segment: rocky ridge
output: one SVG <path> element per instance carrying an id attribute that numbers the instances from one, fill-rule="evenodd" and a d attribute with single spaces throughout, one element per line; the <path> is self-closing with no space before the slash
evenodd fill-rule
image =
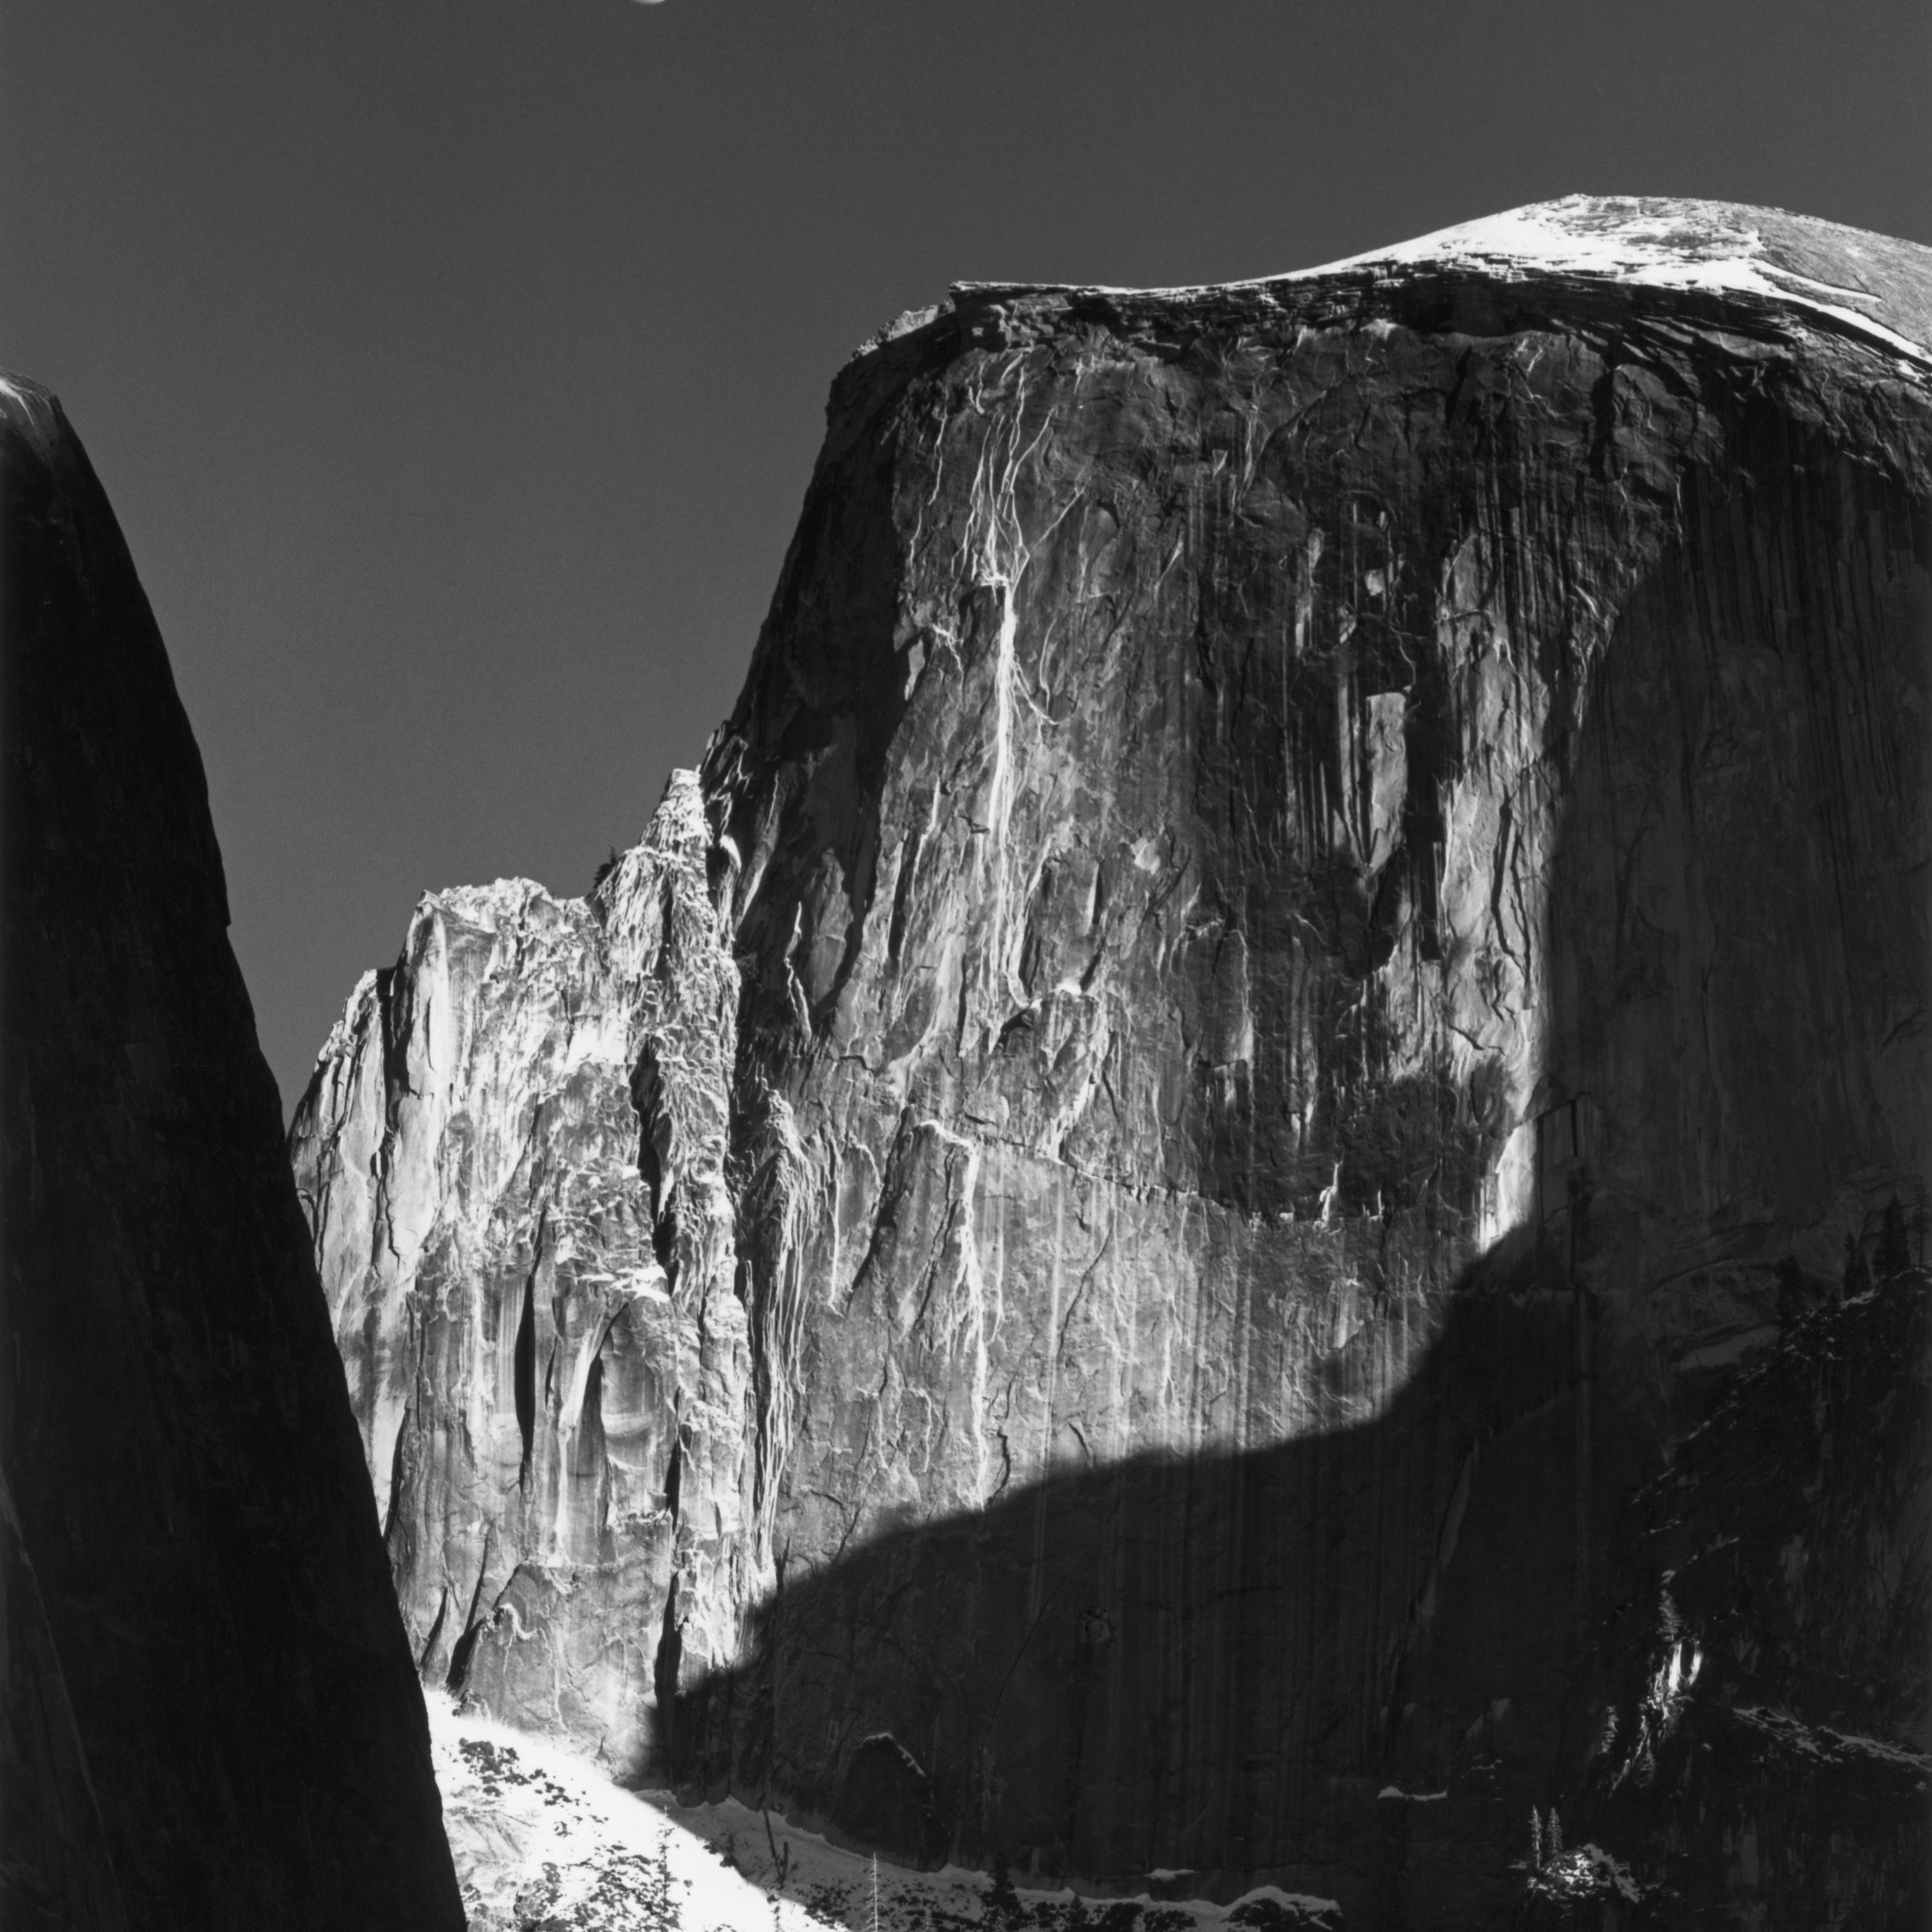
<path id="1" fill-rule="evenodd" d="M 320 1058 L 291 1147 L 420 1664 L 502 1718 L 573 1735 L 622 1774 L 752 1796 L 911 1859 L 976 1858 L 1130 1891 L 1160 1868 L 1226 1899 L 1258 1882 L 1341 1900 L 1352 1924 L 1489 1924 L 1515 1895 L 1523 1816 L 1563 1760 L 1566 1702 L 1618 1596 L 1620 1504 L 1775 1336 L 1779 1265 L 1823 1272 L 1927 1171 L 1927 678 L 1932 668 L 1932 256 L 1912 245 L 1726 205 L 1572 200 L 1299 277 L 1179 292 L 971 286 L 881 332 L 834 384 L 826 440 L 737 711 L 586 901 L 512 882 L 427 898 L 396 968 L 365 978 Z M 1436 1791 L 1460 1793 L 1454 1834 L 1422 1829 Z"/>

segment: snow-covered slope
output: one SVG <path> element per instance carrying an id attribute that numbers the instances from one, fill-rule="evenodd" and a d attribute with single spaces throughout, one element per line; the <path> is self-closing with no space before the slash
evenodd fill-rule
<path id="1" fill-rule="evenodd" d="M 951 1865 L 922 1872 L 862 1856 L 736 1801 L 681 1807 L 666 1792 L 632 1792 L 610 1783 L 606 1772 L 566 1744 L 512 1730 L 437 1691 L 428 1696 L 435 1770 L 444 1800 L 445 1822 L 473 1932 L 1336 1932 L 1342 1921 L 1336 1901 L 1263 1887 L 1226 1906 L 1178 1897 L 1191 1874 L 1156 1873 L 1163 1896 L 1086 1900 L 1066 1889 L 999 1888 L 985 1874 Z"/>
<path id="2" fill-rule="evenodd" d="M 1882 338 L 1917 362 L 1932 361 L 1932 308 L 1927 306 L 1927 250 L 1811 218 L 1717 201 L 1574 195 L 1499 213 L 1291 276 L 1298 280 L 1358 270 L 1388 273 L 1416 268 L 1467 267 L 1492 275 L 1557 274 L 1591 276 L 1664 288 L 1722 292 L 1788 302 Z"/>

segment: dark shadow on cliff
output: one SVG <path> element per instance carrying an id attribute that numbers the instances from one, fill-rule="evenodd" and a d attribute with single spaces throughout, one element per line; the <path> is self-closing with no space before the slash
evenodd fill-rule
<path id="1" fill-rule="evenodd" d="M 750 1664 L 678 1700 L 671 1741 L 680 1785 L 763 1801 L 917 1862 L 1006 1857 L 1019 1869 L 1139 1889 L 1150 1867 L 1195 1868 L 1202 1890 L 1239 1890 L 1258 1874 L 1301 1889 L 1378 1885 L 1401 1839 L 1419 1832 L 1452 1845 L 1472 1901 L 1492 1892 L 1498 1849 L 1557 1749 L 1561 1693 L 1587 1623 L 1587 1577 L 1575 1528 L 1601 1505 L 1576 1488 L 1586 1418 L 1577 1368 L 1589 1311 L 1546 1241 L 1507 1243 L 1456 1290 L 1442 1334 L 1413 1378 L 1375 1421 L 1240 1456 L 1139 1458 L 1108 1468 L 1064 1472 L 970 1516 L 889 1532 L 806 1578 L 792 1574 L 756 1616 Z M 1416 1798 L 1378 1796 L 1390 1783 Z"/>

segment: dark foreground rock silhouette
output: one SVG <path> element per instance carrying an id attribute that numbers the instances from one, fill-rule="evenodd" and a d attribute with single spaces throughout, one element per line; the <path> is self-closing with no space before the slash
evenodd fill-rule
<path id="1" fill-rule="evenodd" d="M 321 1057 L 292 1145 L 411 1634 L 424 1668 L 513 1720 L 574 1734 L 626 1775 L 767 1800 L 862 1841 L 1136 1892 L 1159 1870 L 1223 1899 L 1258 1882 L 1342 1901 L 1352 1925 L 1486 1925 L 1526 1909 L 1530 1808 L 1567 1800 L 1607 1629 L 1644 1568 L 1623 1512 L 1778 1337 L 1783 1281 L 1826 1282 L 1924 1195 L 1931 1088 L 1932 251 L 1765 210 L 1575 199 L 1304 276 L 1196 291 L 964 287 L 868 344 L 835 383 L 824 447 L 737 711 L 586 900 L 512 881 L 426 898 L 395 968 L 367 977 Z M 1810 1894 L 1740 1856 L 1716 1882 L 1727 1905 L 1798 1924 Z M 1923 1551 L 1886 1531 L 1887 1601 L 1923 1619 Z M 1845 1854 L 1904 1912 L 1894 1819 Z M 1922 1704 L 1892 1701 L 1869 1734 L 1916 1764 L 1930 1743 Z M 1888 1505 L 1923 1504 L 1919 1465 Z"/>
<path id="2" fill-rule="evenodd" d="M 201 766 L 153 619 L 106 499 L 57 403 L 32 385 L 0 382 L 0 748 L 4 751 L 0 807 L 0 1593 L 4 1593 L 4 1700 L 0 1702 L 0 1922 L 11 1932 L 50 1928 L 460 1928 L 463 1916 L 440 1823 L 422 1704 L 388 1584 L 340 1371 L 281 1150 L 277 1097 L 226 937 L 227 905 Z"/>

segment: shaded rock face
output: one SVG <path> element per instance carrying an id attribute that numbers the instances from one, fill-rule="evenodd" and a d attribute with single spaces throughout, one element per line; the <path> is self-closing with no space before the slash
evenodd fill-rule
<path id="1" fill-rule="evenodd" d="M 974 288 L 886 333 L 834 386 L 827 439 L 738 711 L 588 902 L 515 884 L 426 899 L 398 970 L 366 980 L 323 1053 L 292 1142 L 410 1624 L 424 1658 L 502 1714 L 574 1730 L 628 1773 L 759 1794 L 854 1835 L 1137 1888 L 1153 1868 L 1341 1898 L 1353 1923 L 1488 1924 L 1512 1907 L 1527 1807 L 1562 1761 L 1566 1696 L 1623 1582 L 1610 1537 L 1622 1501 L 1774 1334 L 1778 1264 L 1822 1269 L 1927 1166 L 1928 501 L 1928 254 L 1818 224 L 1697 204 L 1588 204 L 1528 212 L 1540 254 L 1476 233 L 1282 282 L 1179 293 Z"/>
<path id="2" fill-rule="evenodd" d="M 104 496 L 56 403 L 28 385 L 0 384 L 0 481 L 4 495 L 0 728 L 4 733 L 0 1031 L 0 1586 L 5 1643 L 0 1726 L 0 1916 L 9 1928 L 460 1927 L 462 1915 L 440 1825 L 422 1706 L 370 1519 L 368 1484 L 280 1141 L 278 1101 L 225 933 L 227 908 L 201 767 L 152 618 Z"/>
<path id="3" fill-rule="evenodd" d="M 1627 1587 L 1574 1696 L 1561 1790 L 1570 1837 L 1643 1848 L 1640 1922 L 1662 1927 L 1707 1925 L 1744 1908 L 1768 1927 L 1924 1925 L 1932 1916 L 1927 1826 L 1932 1802 L 1932 1716 L 1926 1636 L 1932 1595 L 1932 1279 L 1907 1265 L 1846 1300 L 1790 1308 L 1778 1346 L 1744 1374 L 1677 1450 L 1669 1470 L 1636 1496 L 1618 1528 L 1616 1567 Z"/>

